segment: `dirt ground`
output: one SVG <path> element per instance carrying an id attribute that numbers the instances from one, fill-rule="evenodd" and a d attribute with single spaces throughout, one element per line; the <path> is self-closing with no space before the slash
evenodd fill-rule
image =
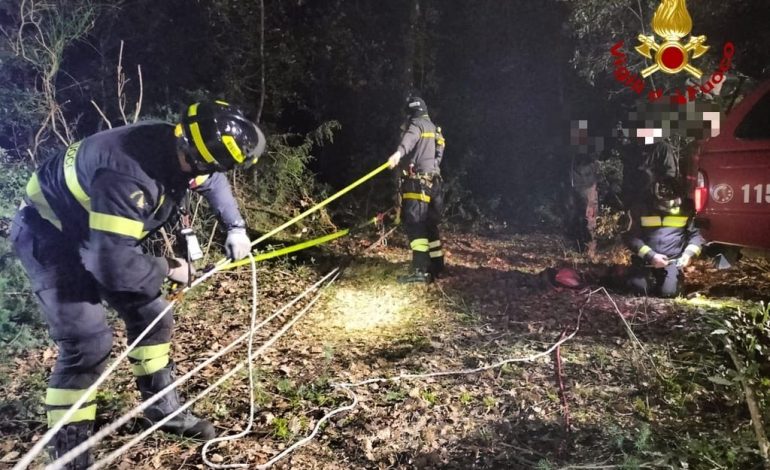
<path id="1" fill-rule="evenodd" d="M 732 468 L 762 468 L 747 408 L 737 384 L 716 378 L 724 371 L 725 355 L 703 319 L 714 303 L 723 301 L 756 303 L 767 298 L 770 270 L 766 262 L 750 261 L 730 270 L 716 271 L 704 260 L 688 270 L 688 288 L 684 299 L 666 300 L 633 297 L 599 289 L 595 281 L 625 256 L 621 247 L 605 246 L 599 259 L 589 262 L 566 246 L 562 237 L 536 233 L 521 235 L 495 233 L 484 236 L 452 232 L 446 238 L 448 274 L 429 286 L 396 284 L 395 277 L 406 270 L 408 252 L 402 235 L 353 259 L 344 273 L 294 327 L 254 362 L 256 415 L 253 431 L 244 439 L 213 446 L 208 456 L 213 462 L 261 464 L 309 433 L 324 414 L 351 401 L 334 383 L 479 368 L 509 359 L 522 359 L 542 352 L 574 332 L 555 352 L 470 374 L 385 381 L 352 389 L 359 399 L 355 409 L 333 417 L 313 440 L 274 466 L 278 469 L 379 469 Z M 180 372 L 185 372 L 247 330 L 250 310 L 250 271 L 246 268 L 220 277 L 186 297 L 177 314 L 173 357 Z M 47 374 L 55 359 L 55 348 L 15 349 L 8 345 L 0 370 L 0 467 L 12 465 L 45 431 L 42 402 Z M 288 260 L 259 266 L 259 318 L 264 318 L 329 271 L 340 259 L 326 253 L 299 262 Z M 203 468 L 199 443 L 156 433 L 107 467 L 120 469 Z M 249 410 L 248 375 L 243 371 L 194 406 L 195 411 L 212 419 L 221 436 L 245 429 Z M 123 364 L 98 395 L 99 424 L 111 421 L 139 401 L 127 366 Z M 207 368 L 183 389 L 188 396 L 205 388 L 245 356 L 244 346 Z M 544 270 L 565 265 L 584 275 L 590 285 L 575 289 L 552 287 Z M 97 458 L 127 442 L 137 430 L 128 425 L 96 447 Z M 298 312 L 298 306 L 256 334 L 255 345 L 260 345 Z M 337 253 L 364 247 L 369 241 L 360 239 L 331 247 Z M 120 323 L 116 321 L 116 345 L 125 343 Z"/>

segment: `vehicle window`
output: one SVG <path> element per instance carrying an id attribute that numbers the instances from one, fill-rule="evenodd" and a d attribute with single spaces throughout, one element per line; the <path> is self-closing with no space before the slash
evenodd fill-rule
<path id="1" fill-rule="evenodd" d="M 735 135 L 738 139 L 757 140 L 770 139 L 770 93 L 767 93 L 758 101 L 745 117 L 736 130 Z"/>

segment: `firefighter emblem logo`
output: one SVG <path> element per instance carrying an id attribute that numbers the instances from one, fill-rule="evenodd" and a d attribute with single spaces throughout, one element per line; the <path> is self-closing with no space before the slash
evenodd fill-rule
<path id="1" fill-rule="evenodd" d="M 721 204 L 725 204 L 729 202 L 733 199 L 734 193 L 733 189 L 730 185 L 725 183 L 722 183 L 715 186 L 712 191 L 712 199 L 716 202 Z"/>
<path id="2" fill-rule="evenodd" d="M 690 36 L 689 42 L 684 43 L 680 40 L 691 33 L 692 27 L 692 19 L 687 9 L 686 0 L 662 0 L 653 17 L 652 28 L 657 35 L 665 40 L 661 45 L 657 43 L 654 35 L 645 36 L 641 33 L 638 37 L 640 43 L 635 49 L 640 54 L 649 59 L 653 59 L 656 63 L 642 70 L 641 75 L 645 78 L 659 71 L 669 74 L 677 74 L 683 70 L 699 80 L 703 73 L 700 69 L 690 64 L 690 59 L 696 59 L 708 51 L 709 46 L 705 45 L 706 36 Z"/>
<path id="3" fill-rule="evenodd" d="M 138 190 L 134 192 L 129 196 L 131 200 L 135 202 L 137 208 L 142 209 L 146 206 L 145 197 L 144 193 L 140 190 Z"/>

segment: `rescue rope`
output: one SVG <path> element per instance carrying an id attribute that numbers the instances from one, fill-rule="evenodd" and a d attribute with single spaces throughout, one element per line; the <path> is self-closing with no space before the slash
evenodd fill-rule
<path id="1" fill-rule="evenodd" d="M 207 450 L 210 445 L 214 443 L 225 442 L 238 439 L 245 436 L 250 433 L 253 426 L 255 410 L 253 360 L 254 362 L 253 345 L 253 339 L 257 310 L 257 290 L 256 267 L 255 259 L 253 255 L 249 253 L 249 258 L 252 274 L 252 309 L 251 314 L 247 353 L 247 358 L 249 381 L 249 401 L 250 405 L 248 423 L 245 429 L 234 435 L 218 437 L 210 440 L 205 443 L 201 451 L 202 458 L 206 464 L 215 468 L 247 468 L 249 465 L 239 464 L 231 464 L 217 465 L 210 462 L 206 457 Z"/>
<path id="2" fill-rule="evenodd" d="M 285 325 L 258 349 L 254 353 L 251 358 L 240 362 L 228 372 L 213 384 L 197 395 L 187 401 L 178 409 L 163 419 L 133 438 L 133 439 L 98 461 L 90 468 L 95 469 L 102 468 L 107 464 L 122 454 L 131 447 L 141 441 L 163 425 L 163 424 L 191 406 L 200 399 L 207 395 L 212 391 L 245 367 L 249 361 L 260 355 L 271 346 L 297 322 L 301 319 L 320 298 L 323 292 L 320 289 L 313 299 L 289 322 Z M 323 282 L 331 277 L 331 279 L 325 287 L 331 285 L 337 278 L 339 274 L 339 268 L 336 268 L 329 273 L 318 283 Z M 116 427 L 110 431 L 115 431 Z"/>
<path id="3" fill-rule="evenodd" d="M 392 377 L 382 377 L 372 378 L 357 382 L 341 382 L 329 384 L 334 388 L 345 391 L 351 400 L 350 404 L 339 407 L 327 413 L 318 421 L 309 435 L 299 440 L 265 463 L 254 466 L 258 470 L 266 470 L 299 448 L 312 440 L 319 432 L 324 423 L 337 414 L 355 409 L 360 400 L 352 389 L 358 387 L 375 383 L 396 382 L 403 380 L 412 380 L 459 375 L 471 375 L 484 371 L 498 368 L 514 362 L 530 362 L 550 354 L 566 342 L 572 339 L 578 333 L 584 310 L 594 294 L 604 289 L 600 288 L 589 292 L 587 299 L 579 310 L 575 328 L 572 333 L 566 336 L 562 333 L 559 340 L 544 351 L 527 356 L 506 359 L 487 366 L 469 369 L 453 370 L 419 374 L 402 374 Z M 220 466 L 211 463 L 206 459 L 204 453 L 204 462 L 212 468 L 235 468 Z M 247 428 L 252 427 L 253 422 L 249 421 Z M 248 464 L 241 464 L 241 468 L 248 467 Z"/>
<path id="4" fill-rule="evenodd" d="M 258 262 L 289 254 L 326 243 L 358 231 L 368 226 L 382 222 L 387 215 L 391 213 L 393 208 L 372 218 L 354 227 L 345 229 L 313 239 L 301 242 L 290 246 L 260 254 L 255 256 L 255 261 Z M 247 264 L 250 260 L 244 259 L 226 264 L 219 269 L 219 271 L 227 270 Z"/>
<path id="5" fill-rule="evenodd" d="M 102 428 L 90 438 L 65 454 L 47 467 L 46 470 L 53 470 L 61 468 L 72 460 L 83 451 L 88 449 L 127 422 L 133 417 L 159 400 L 170 391 L 225 354 L 233 350 L 236 346 L 249 337 L 250 332 L 246 332 L 227 346 L 182 376 L 172 383 L 125 414 L 109 425 Z M 255 331 L 260 329 L 305 297 L 340 270 L 336 268 L 319 280 L 256 326 Z M 170 417 L 177 416 L 175 411 Z"/>
<path id="6" fill-rule="evenodd" d="M 252 247 L 266 240 L 297 222 L 319 210 L 335 200 L 346 194 L 383 171 L 389 168 L 389 163 L 386 162 L 331 196 L 288 221 L 251 242 Z M 181 292 L 185 293 L 206 280 L 224 267 L 231 259 L 223 258 L 216 262 L 214 267 L 192 283 Z"/>

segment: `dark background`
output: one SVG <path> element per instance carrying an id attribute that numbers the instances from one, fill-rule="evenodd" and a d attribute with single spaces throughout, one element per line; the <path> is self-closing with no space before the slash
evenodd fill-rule
<path id="1" fill-rule="evenodd" d="M 396 148 L 405 95 L 415 89 L 426 99 L 433 120 L 443 127 L 448 144 L 444 169 L 454 204 L 471 204 L 479 210 L 515 221 L 532 221 L 533 210 L 556 198 L 565 176 L 569 119 L 590 119 L 593 133 L 608 135 L 634 102 L 636 95 L 613 80 L 610 46 L 623 39 L 633 72 L 645 66 L 633 49 L 638 33 L 647 31 L 658 1 L 454 0 L 265 0 L 264 61 L 260 55 L 260 2 L 252 0 L 139 0 L 104 3 L 75 0 L 57 0 L 36 16 L 42 27 L 61 32 L 84 11 L 93 15 L 85 33 L 62 42 L 60 61 L 52 80 L 56 88 L 55 100 L 77 139 L 105 127 L 90 101 L 96 102 L 113 122 L 119 121 L 116 68 L 121 39 L 124 43 L 123 68 L 129 81 L 125 89 L 129 111 L 138 94 L 136 66 L 142 66 L 143 83 L 142 116 L 170 119 L 188 102 L 210 95 L 242 104 L 255 118 L 260 109 L 262 65 L 266 83 L 260 123 L 271 135 L 285 135 L 288 143 L 332 120 L 342 124 L 330 143 L 314 148 L 310 167 L 320 182 L 338 188 L 379 164 Z M 28 151 L 50 108 L 40 97 L 45 69 L 23 59 L 13 45 L 21 37 L 34 42 L 35 29 L 28 25 L 20 28 L 20 1 L 13 0 L 0 6 L 4 38 L 0 53 L 0 143 L 6 160 L 33 163 Z M 770 6 L 765 2 L 732 0 L 688 2 L 696 35 L 705 34 L 712 49 L 697 64 L 710 75 L 721 57 L 722 44 L 729 39 L 736 44 L 735 70 L 731 77 L 764 78 L 770 55 Z M 44 125 L 42 144 L 34 148 L 37 160 L 61 144 Z M 681 86 L 685 76 L 667 77 L 656 74 L 656 85 L 669 89 Z"/>

